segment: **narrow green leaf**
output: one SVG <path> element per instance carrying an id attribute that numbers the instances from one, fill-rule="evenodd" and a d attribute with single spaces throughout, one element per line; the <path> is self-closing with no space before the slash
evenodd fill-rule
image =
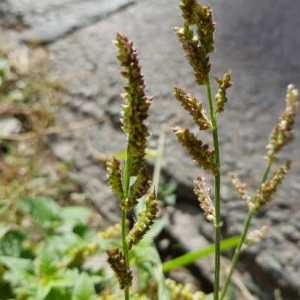
<path id="1" fill-rule="evenodd" d="M 193 263 L 197 261 L 208 257 L 214 254 L 215 249 L 215 245 L 213 244 L 205 248 L 198 251 L 188 253 L 176 258 L 166 262 L 163 265 L 163 270 L 165 273 L 173 270 L 177 268 L 186 266 Z M 221 244 L 221 251 L 224 252 L 231 249 L 236 247 L 238 245 L 240 238 L 240 236 L 235 236 L 222 241 Z"/>

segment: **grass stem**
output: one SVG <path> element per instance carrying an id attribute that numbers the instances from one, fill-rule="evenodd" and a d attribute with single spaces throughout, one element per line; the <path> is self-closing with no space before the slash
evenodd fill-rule
<path id="1" fill-rule="evenodd" d="M 221 239 L 221 198 L 220 189 L 221 185 L 220 164 L 220 148 L 219 143 L 218 128 L 217 115 L 214 107 L 211 89 L 210 79 L 208 78 L 206 85 L 210 116 L 212 124 L 213 130 L 213 139 L 215 155 L 215 162 L 218 169 L 218 173 L 214 179 L 214 187 L 215 193 L 214 191 L 215 201 L 215 256 L 214 289 L 214 300 L 219 300 L 220 280 L 220 273 L 221 245 L 220 247 Z"/>
<path id="2" fill-rule="evenodd" d="M 127 213 L 126 205 L 122 205 L 122 219 L 121 226 L 122 228 L 121 233 L 123 253 L 125 261 L 126 269 L 129 269 L 129 252 L 127 240 L 127 235 L 128 231 L 127 224 Z M 130 154 L 129 150 L 127 147 L 127 152 L 124 169 L 123 182 L 124 200 L 123 198 L 124 203 L 128 199 L 130 191 L 130 168 L 131 170 Z M 130 300 L 129 291 L 129 286 L 124 287 L 124 300 Z"/>
<path id="3" fill-rule="evenodd" d="M 227 293 L 231 280 L 232 276 L 237 264 L 240 257 L 241 251 L 249 231 L 252 219 L 254 216 L 254 212 L 250 211 L 249 211 L 245 221 L 244 223 L 243 232 L 239 243 L 236 249 L 232 259 L 230 269 L 228 274 L 223 288 L 221 294 L 220 300 L 224 300 L 225 297 Z M 272 163 L 270 162 L 267 166 L 266 170 L 263 174 L 260 184 L 264 183 L 267 179 L 269 175 L 271 169 Z"/>

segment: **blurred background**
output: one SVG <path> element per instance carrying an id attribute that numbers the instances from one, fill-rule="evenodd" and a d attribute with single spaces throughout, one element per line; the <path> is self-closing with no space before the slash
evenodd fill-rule
<path id="1" fill-rule="evenodd" d="M 165 134 L 165 150 L 162 158 L 161 187 L 166 223 L 157 241 L 158 248 L 164 260 L 209 245 L 213 239 L 212 226 L 203 219 L 192 191 L 192 179 L 199 175 L 199 171 L 171 134 L 171 126 L 178 125 L 193 128 L 192 121 L 173 99 L 172 90 L 175 85 L 187 89 L 204 100 L 206 94 L 196 86 L 191 69 L 176 38 L 174 27 L 182 24 L 177 0 L 0 0 L 0 99 L 0 144 L 1 198 L 6 200 L 3 223 L 28 226 L 28 219 L 20 220 L 16 202 L 26 195 L 51 197 L 63 206 L 72 204 L 90 207 L 95 213 L 89 221 L 93 228 L 104 228 L 119 221 L 118 203 L 107 185 L 103 162 L 109 156 L 124 151 L 125 139 L 120 129 L 120 116 L 122 83 L 112 41 L 118 31 L 126 33 L 138 49 L 149 95 L 154 96 L 149 122 L 151 133 L 150 149 L 156 149 L 163 130 Z M 231 70 L 234 84 L 229 94 L 229 101 L 224 114 L 220 118 L 224 183 L 222 190 L 223 197 L 224 237 L 234 236 L 241 231 L 246 209 L 245 203 L 237 198 L 228 182 L 230 171 L 239 174 L 254 191 L 265 167 L 265 148 L 271 131 L 285 105 L 284 100 L 287 84 L 292 83 L 300 88 L 300 2 L 289 0 L 246 0 L 217 1 L 204 1 L 214 9 L 216 25 L 216 50 L 212 59 L 213 73 L 219 77 L 227 70 Z M 267 238 L 243 252 L 237 279 L 246 291 L 236 299 L 300 299 L 300 204 L 299 200 L 300 184 L 300 125 L 298 117 L 295 133 L 295 142 L 284 151 L 282 158 L 293 160 L 292 172 L 270 206 L 255 219 L 254 229 L 267 224 L 269 229 Z M 208 293 L 212 288 L 212 262 L 208 259 L 189 268 L 172 272 L 171 276 L 180 282 L 191 282 Z M 155 158 L 151 157 L 148 164 L 155 165 Z"/>

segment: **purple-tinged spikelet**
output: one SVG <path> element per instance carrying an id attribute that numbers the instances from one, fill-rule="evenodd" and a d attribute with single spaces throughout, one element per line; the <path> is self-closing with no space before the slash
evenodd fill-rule
<path id="1" fill-rule="evenodd" d="M 108 261 L 111 267 L 114 271 L 118 279 L 119 283 L 121 289 L 123 289 L 130 286 L 132 282 L 132 274 L 130 270 L 126 268 L 125 259 L 122 253 L 118 248 L 110 250 L 107 252 L 108 256 Z"/>
<path id="2" fill-rule="evenodd" d="M 182 145 L 186 149 L 193 159 L 200 167 L 204 169 L 209 170 L 214 174 L 218 174 L 218 169 L 215 163 L 214 158 L 214 151 L 209 149 L 209 146 L 196 138 L 188 129 L 176 127 L 174 130 L 178 140 Z"/>
<path id="3" fill-rule="evenodd" d="M 138 58 L 137 51 L 134 49 L 133 44 L 125 35 L 118 33 L 115 42 L 118 52 L 118 59 L 122 67 L 122 75 L 128 82 L 124 89 L 123 98 L 125 103 L 123 108 L 122 127 L 124 132 L 128 138 L 128 150 L 131 161 L 130 163 L 131 167 L 131 176 L 136 176 L 143 165 L 147 140 L 149 134 L 144 122 L 148 115 L 148 110 L 151 103 L 151 98 L 146 96 L 145 91 L 145 85 Z"/>
<path id="4" fill-rule="evenodd" d="M 282 182 L 286 176 L 290 168 L 291 163 L 289 160 L 285 165 L 281 166 L 277 171 L 275 171 L 270 179 L 263 183 L 257 191 L 255 195 L 252 197 L 248 203 L 249 209 L 255 213 L 257 212 L 264 206 L 272 200 L 272 196 L 274 195 L 277 190 L 278 187 Z"/>
<path id="5" fill-rule="evenodd" d="M 203 210 L 205 218 L 209 221 L 213 221 L 215 217 L 215 209 L 209 194 L 209 190 L 204 177 L 198 177 L 198 178 L 194 180 L 194 192 L 198 199 L 199 204 L 201 209 Z"/>
<path id="6" fill-rule="evenodd" d="M 223 76 L 223 78 L 221 79 L 217 79 L 218 86 L 218 90 L 216 96 L 216 110 L 219 114 L 220 113 L 224 111 L 224 107 L 228 100 L 226 95 L 227 91 L 232 85 L 231 78 L 231 74 L 228 72 L 226 72 Z"/>
<path id="7" fill-rule="evenodd" d="M 287 89 L 286 100 L 286 106 L 285 110 L 280 117 L 278 122 L 271 134 L 270 138 L 269 143 L 266 148 L 267 148 L 267 159 L 270 163 L 276 158 L 276 154 L 285 146 L 293 140 L 293 133 L 292 131 L 294 126 L 297 110 L 299 103 L 299 92 L 293 85 L 289 85 Z"/>
<path id="8" fill-rule="evenodd" d="M 197 98 L 192 95 L 188 93 L 184 90 L 176 87 L 174 90 L 174 94 L 176 98 L 181 104 L 184 109 L 189 112 L 192 117 L 200 130 L 207 130 L 212 128 L 212 126 L 210 122 L 205 113 L 203 106 L 201 102 L 197 100 Z"/>
<path id="9" fill-rule="evenodd" d="M 205 84 L 208 80 L 210 70 L 209 55 L 214 49 L 214 36 L 215 26 L 213 22 L 212 11 L 209 7 L 199 4 L 194 0 L 182 0 L 180 5 L 185 22 L 184 27 L 176 28 L 176 32 L 185 52 L 190 64 L 193 68 L 197 83 L 201 85 Z M 197 33 L 194 33 L 193 26 L 195 26 Z"/>

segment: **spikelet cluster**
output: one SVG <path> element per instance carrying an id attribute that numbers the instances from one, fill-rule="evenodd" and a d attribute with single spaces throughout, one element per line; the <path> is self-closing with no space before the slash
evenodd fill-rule
<path id="1" fill-rule="evenodd" d="M 212 11 L 209 7 L 199 4 L 198 4 L 196 0 L 182 0 L 180 6 L 185 23 L 183 27 L 175 29 L 179 40 L 181 43 L 190 64 L 193 68 L 197 83 L 201 85 L 206 84 L 210 70 L 209 54 L 214 50 L 214 35 L 215 27 L 213 22 Z M 195 31 L 192 29 L 195 27 Z"/>
<path id="2" fill-rule="evenodd" d="M 286 145 L 293 140 L 293 133 L 292 131 L 294 126 L 296 114 L 299 103 L 299 92 L 293 85 L 289 85 L 287 89 L 286 100 L 286 106 L 285 110 L 280 117 L 278 122 L 271 134 L 269 142 L 267 146 L 267 158 L 270 163 L 276 158 L 276 154 Z"/>
<path id="3" fill-rule="evenodd" d="M 120 238 L 121 234 L 121 226 L 118 222 L 118 224 L 113 225 L 109 227 L 104 231 L 99 232 L 98 235 L 101 239 L 116 239 Z"/>
<path id="4" fill-rule="evenodd" d="M 171 300 L 202 300 L 206 299 L 206 297 L 204 293 L 197 291 L 199 292 L 193 292 L 191 286 L 187 284 L 187 285 L 180 284 L 168 278 L 165 282 L 167 287 L 170 291 Z"/>
<path id="5" fill-rule="evenodd" d="M 255 194 L 251 199 L 248 204 L 250 210 L 254 213 L 258 212 L 261 208 L 271 201 L 273 196 L 277 190 L 278 187 L 286 176 L 290 168 L 290 161 L 288 161 L 276 171 L 275 171 L 270 179 L 261 184 L 260 188 L 259 188 Z"/>
<path id="6" fill-rule="evenodd" d="M 122 176 L 121 174 L 120 161 L 113 157 L 113 158 L 108 160 L 106 164 L 107 173 L 108 181 L 112 190 L 121 201 L 123 198 Z"/>
<path id="7" fill-rule="evenodd" d="M 180 103 L 184 109 L 190 113 L 193 118 L 193 119 L 198 126 L 200 130 L 207 130 L 212 128 L 211 122 L 209 120 L 204 110 L 203 106 L 201 102 L 197 100 L 197 98 L 188 93 L 184 90 L 180 88 L 175 88 L 174 90 L 174 94 L 176 98 Z"/>
<path id="8" fill-rule="evenodd" d="M 109 250 L 107 253 L 108 255 L 108 261 L 111 267 L 114 271 L 118 279 L 120 286 L 121 289 L 124 289 L 126 287 L 130 286 L 132 282 L 132 274 L 130 270 L 126 268 L 125 260 L 124 256 L 120 250 L 116 248 L 116 249 Z"/>
<path id="9" fill-rule="evenodd" d="M 122 169 L 120 161 L 115 158 L 113 158 L 107 162 L 107 168 L 108 180 L 112 189 L 120 200 L 122 213 L 122 226 L 118 225 L 101 234 L 100 237 L 105 238 L 110 238 L 115 235 L 122 236 L 122 250 L 117 248 L 107 251 L 109 263 L 117 276 L 121 289 L 130 288 L 132 281 L 132 273 L 129 266 L 128 251 L 140 241 L 153 223 L 158 211 L 158 205 L 154 194 L 148 194 L 151 184 L 151 182 L 145 168 L 145 156 L 147 140 L 149 134 L 146 126 L 144 122 L 148 115 L 148 111 L 151 101 L 151 99 L 145 95 L 145 85 L 138 59 L 137 52 L 134 48 L 132 43 L 124 34 L 117 34 L 115 43 L 118 51 L 118 59 L 122 68 L 122 75 L 127 80 L 127 84 L 124 89 L 123 97 L 124 101 L 122 121 L 122 128 L 127 137 L 127 152 L 126 162 Z M 145 210 L 139 214 L 137 220 L 129 232 L 127 236 L 123 234 L 128 232 L 127 215 L 134 209 L 138 202 L 143 196 L 146 196 Z"/>
<path id="10" fill-rule="evenodd" d="M 236 174 L 231 174 L 230 178 L 231 180 L 231 182 L 236 191 L 243 200 L 248 201 L 249 201 L 250 195 L 248 193 L 247 184 L 241 181 Z"/>
<path id="11" fill-rule="evenodd" d="M 151 181 L 149 178 L 149 176 L 146 171 L 146 168 L 143 168 L 139 173 L 134 183 L 130 188 L 129 196 L 126 202 L 127 202 L 127 209 L 129 210 L 135 207 L 138 202 L 138 198 L 139 199 L 145 195 L 146 195 L 149 190 L 151 185 Z"/>
<path id="12" fill-rule="evenodd" d="M 232 85 L 231 78 L 231 74 L 228 72 L 227 72 L 224 74 L 222 79 L 217 79 L 218 86 L 218 90 L 216 96 L 216 110 L 219 114 L 220 113 L 224 111 L 224 107 L 228 100 L 226 95 L 227 91 Z"/>
<path id="13" fill-rule="evenodd" d="M 249 245 L 257 244 L 263 240 L 268 236 L 268 231 L 269 233 L 270 227 L 268 226 L 262 226 L 261 228 L 254 230 L 249 233 L 248 234 L 246 240 L 246 244 Z"/>
<path id="14" fill-rule="evenodd" d="M 192 157 L 195 162 L 201 167 L 206 170 L 210 170 L 213 174 L 218 174 L 218 169 L 216 166 L 214 159 L 214 151 L 209 149 L 209 146 L 196 138 L 188 129 L 180 128 L 176 127 L 174 130 L 178 140 L 182 145 L 188 152 Z"/>
<path id="15" fill-rule="evenodd" d="M 203 210 L 205 218 L 209 221 L 213 221 L 215 218 L 215 210 L 214 206 L 209 194 L 209 190 L 204 177 L 198 177 L 198 178 L 194 180 L 194 192 L 198 199 L 199 204 L 201 209 Z"/>
<path id="16" fill-rule="evenodd" d="M 118 51 L 117 57 L 122 67 L 122 75 L 128 82 L 124 89 L 123 98 L 125 103 L 123 108 L 122 127 L 128 138 L 128 150 L 131 161 L 131 175 L 136 176 L 143 165 L 148 134 L 149 136 L 148 130 L 144 122 L 148 115 L 148 110 L 151 103 L 151 98 L 146 96 L 145 91 L 145 85 L 138 58 L 137 52 L 132 43 L 125 35 L 118 33 L 115 43 Z"/>
<path id="17" fill-rule="evenodd" d="M 150 193 L 147 197 L 145 201 L 145 208 L 138 216 L 137 222 L 136 222 L 134 226 L 130 231 L 127 238 L 129 248 L 131 248 L 139 242 L 150 228 L 157 216 L 158 212 L 158 203 L 156 199 L 156 197 L 154 193 Z"/>

